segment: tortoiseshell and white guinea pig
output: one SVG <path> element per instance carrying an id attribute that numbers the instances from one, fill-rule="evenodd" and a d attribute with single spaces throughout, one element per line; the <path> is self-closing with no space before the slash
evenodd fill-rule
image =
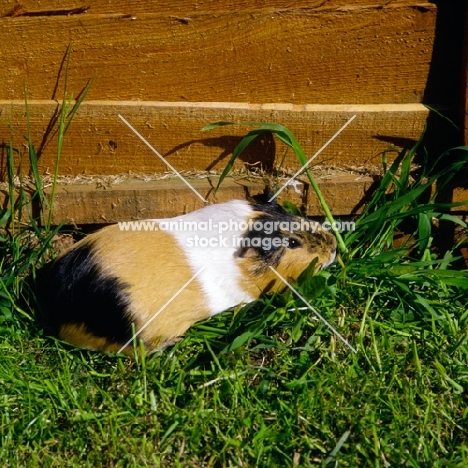
<path id="1" fill-rule="evenodd" d="M 325 267 L 335 260 L 336 238 L 315 223 L 288 213 L 275 202 L 267 203 L 255 199 L 251 201 L 236 200 L 208 206 L 188 214 L 169 219 L 145 220 L 146 230 L 124 229 L 118 224 L 106 227 L 86 237 L 66 251 L 44 269 L 38 279 L 37 292 L 46 318 L 60 338 L 76 346 L 108 352 L 118 352 L 132 337 L 132 325 L 148 351 L 153 352 L 177 341 L 192 324 L 240 304 L 251 302 L 265 293 L 284 288 L 284 284 L 268 266 L 273 267 L 284 278 L 293 282 L 315 257 L 319 267 Z M 132 355 L 133 351 L 130 344 L 122 351 Z M 184 288 L 186 284 L 198 271 L 199 275 Z"/>

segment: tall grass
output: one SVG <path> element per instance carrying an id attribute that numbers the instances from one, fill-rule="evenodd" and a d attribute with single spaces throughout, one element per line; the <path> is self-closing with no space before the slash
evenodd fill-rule
<path id="1" fill-rule="evenodd" d="M 379 284 L 379 295 L 386 294 L 400 307 L 393 309 L 393 317 L 398 315 L 396 311 L 409 305 L 410 312 L 403 315 L 426 317 L 428 312 L 435 314 L 434 307 L 444 307 L 443 297 L 448 301 L 457 296 L 463 304 L 468 304 L 468 299 L 463 299 L 468 291 L 468 275 L 466 270 L 459 270 L 449 267 L 455 262 L 459 244 L 468 242 L 466 237 L 457 245 L 450 239 L 446 251 L 435 253 L 431 248 L 437 221 L 455 223 L 467 230 L 467 223 L 450 212 L 460 206 L 466 206 L 468 201 L 453 203 L 437 203 L 439 195 L 462 169 L 468 165 L 468 147 L 458 147 L 447 151 L 431 161 L 422 145 L 424 132 L 414 146 L 398 153 L 388 168 L 387 153 L 382 154 L 383 175 L 378 186 L 363 212 L 356 220 L 354 230 L 345 233 L 335 232 L 341 254 L 340 268 L 333 277 L 326 271 L 317 276 L 312 276 L 313 269 L 306 270 L 299 280 L 298 290 L 313 300 L 330 289 L 328 283 L 331 279 L 333 288 L 347 288 L 364 280 Z M 236 159 L 251 142 L 265 132 L 271 132 L 294 151 L 302 168 L 307 165 L 307 157 L 290 130 L 279 124 L 247 122 L 238 124 L 230 122 L 217 122 L 204 127 L 204 131 L 227 125 L 245 125 L 258 127 L 246 134 L 235 149 L 219 180 L 218 187 L 231 170 Z M 249 330 L 237 337 L 234 343 L 241 343 L 258 337 L 258 332 L 268 330 L 272 317 L 276 318 L 278 309 L 266 318 L 262 315 Z M 304 172 L 316 194 L 328 220 L 333 227 L 335 220 L 311 172 L 305 167 Z M 394 236 L 407 225 L 415 227 L 398 247 L 394 247 Z M 423 161 L 418 171 L 412 173 L 413 162 L 418 151 L 423 155 Z M 423 297 L 436 293 L 441 302 L 434 306 Z M 287 322 L 287 328 L 297 333 L 297 323 Z M 290 302 L 293 298 L 289 293 L 285 296 Z M 293 303 L 300 308 L 300 300 Z M 234 347 L 232 342 L 227 349 Z"/>
<path id="2" fill-rule="evenodd" d="M 410 174 L 411 161 L 417 148 L 401 152 L 385 171 L 379 187 L 362 215 L 356 220 L 357 231 L 339 234 L 342 261 L 314 276 L 312 267 L 305 271 L 295 286 L 358 350 L 354 355 L 290 292 L 270 296 L 195 325 L 176 346 L 149 357 L 142 351 L 132 360 L 120 355 L 106 355 L 75 349 L 45 335 L 36 326 L 30 310 L 18 304 L 24 286 L 21 277 L 42 263 L 50 253 L 51 241 L 58 229 L 52 227 L 50 212 L 40 223 L 31 209 L 30 198 L 41 200 L 47 210 L 54 205 L 37 180 L 31 192 L 12 183 L 20 154 L 10 142 L 2 147 L 8 160 L 9 204 L 1 211 L 2 284 L 0 294 L 0 386 L 0 465 L 42 467 L 86 466 L 99 467 L 266 466 L 271 467 L 354 466 L 468 466 L 466 392 L 468 385 L 468 277 L 466 271 L 453 268 L 457 245 L 448 245 L 444 253 L 430 249 L 434 231 L 433 218 L 465 225 L 449 211 L 453 205 L 440 204 L 431 188 L 435 180 L 440 189 L 467 160 L 467 147 L 445 153 L 446 167 L 426 162 L 419 174 Z M 289 147 L 300 147 L 287 128 L 275 127 Z M 393 243 L 393 231 L 406 229 L 408 240 L 396 249 Z M 28 137 L 29 161 L 35 161 L 32 140 Z"/>
<path id="3" fill-rule="evenodd" d="M 49 137 L 56 136 L 57 141 L 56 158 L 50 194 L 44 190 L 39 168 L 39 157 L 31 133 L 30 114 L 26 87 L 24 88 L 25 114 L 27 134 L 18 136 L 26 142 L 28 164 L 26 170 L 23 166 L 25 156 L 19 148 L 14 146 L 14 140 L 18 133 L 11 123 L 0 118 L 0 122 L 10 128 L 11 136 L 9 143 L 3 142 L 1 146 L 6 161 L 8 186 L 6 204 L 0 211 L 0 268 L 1 276 L 0 311 L 10 316 L 12 311 L 27 315 L 25 311 L 18 305 L 22 287 L 21 279 L 34 272 L 55 254 L 51 242 L 62 227 L 52 225 L 53 210 L 63 143 L 67 131 L 93 82 L 89 82 L 76 101 L 67 89 L 69 64 L 71 52 L 71 45 L 66 55 L 63 99 L 57 110 L 56 127 L 51 126 Z M 28 176 L 25 184 L 23 176 Z"/>

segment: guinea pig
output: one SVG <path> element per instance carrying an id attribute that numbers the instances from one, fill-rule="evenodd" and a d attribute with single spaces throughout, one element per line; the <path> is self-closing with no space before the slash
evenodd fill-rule
<path id="1" fill-rule="evenodd" d="M 143 342 L 147 352 L 153 352 L 178 341 L 190 326 L 199 321 L 241 304 L 253 301 L 265 293 L 284 289 L 285 285 L 269 266 L 273 267 L 283 278 L 293 282 L 315 258 L 318 268 L 327 266 L 334 261 L 336 250 L 336 238 L 318 224 L 291 214 L 275 202 L 265 202 L 259 198 L 250 201 L 234 200 L 205 207 L 190 213 L 172 218 L 140 221 L 110 225 L 82 239 L 39 272 L 36 289 L 45 318 L 59 337 L 74 346 L 107 352 L 133 353 L 132 338 L 134 332 Z"/>

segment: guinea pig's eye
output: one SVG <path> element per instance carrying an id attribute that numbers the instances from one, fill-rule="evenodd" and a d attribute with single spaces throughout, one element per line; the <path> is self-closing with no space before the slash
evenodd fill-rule
<path id="1" fill-rule="evenodd" d="M 288 247 L 292 249 L 294 249 L 302 247 L 302 243 L 298 240 L 294 238 L 289 238 L 288 241 Z"/>

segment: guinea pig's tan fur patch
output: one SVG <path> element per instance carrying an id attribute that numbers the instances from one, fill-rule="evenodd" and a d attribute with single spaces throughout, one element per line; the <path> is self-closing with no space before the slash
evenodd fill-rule
<path id="1" fill-rule="evenodd" d="M 112 341 L 105 337 L 100 337 L 89 332 L 84 324 L 76 324 L 72 323 L 70 324 L 62 324 L 59 328 L 59 337 L 68 343 L 79 348 L 84 348 L 92 350 L 99 350 L 108 353 L 117 352 L 121 349 L 122 345 Z M 125 353 L 125 354 L 132 355 L 132 347 L 127 347 L 121 351 Z"/>
<path id="2" fill-rule="evenodd" d="M 196 321 L 209 317 L 202 290 L 196 278 L 174 298 L 167 307 L 161 310 L 191 278 L 194 274 L 188 265 L 186 256 L 171 234 L 161 231 L 121 231 L 117 224 L 98 231 L 93 237 L 93 249 L 98 259 L 105 259 L 105 263 L 97 264 L 104 275 L 116 276 L 124 283 L 129 285 L 127 291 L 131 304 L 129 308 L 130 319 L 135 325 L 135 332 L 146 326 L 139 335 L 150 351 L 172 344 Z M 165 271 L 164 275 L 158 274 L 162 267 Z"/>

